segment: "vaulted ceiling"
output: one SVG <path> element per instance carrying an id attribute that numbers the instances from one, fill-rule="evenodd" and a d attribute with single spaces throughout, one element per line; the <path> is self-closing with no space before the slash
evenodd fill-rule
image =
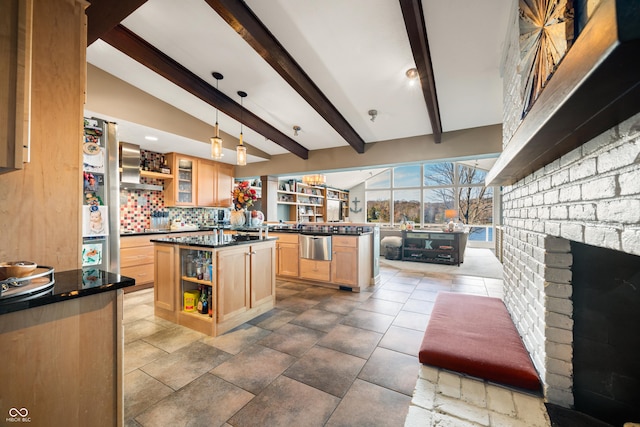
<path id="1" fill-rule="evenodd" d="M 431 142 L 446 144 L 446 132 L 502 123 L 502 85 L 500 71 L 502 47 L 512 7 L 510 0 L 465 1 L 409 0 L 180 0 L 93 0 L 88 8 L 88 37 L 87 62 L 204 122 L 213 125 L 217 107 L 221 131 L 238 136 L 242 119 L 245 143 L 258 150 L 248 157 L 251 163 L 289 152 L 305 160 L 309 151 L 350 145 L 355 154 L 364 152 L 368 143 L 426 135 Z M 128 121 L 128 117 L 111 116 L 121 124 L 120 136 L 151 150 L 166 151 L 162 140 L 151 144 L 139 138 L 150 130 Z M 193 144 L 197 153 L 208 152 L 208 141 L 184 141 L 183 147 Z M 417 67 L 420 80 L 412 85 L 404 72 Z M 234 163 L 233 145 L 225 141 L 226 161 Z M 212 72 L 224 74 L 217 88 Z M 238 91 L 248 92 L 241 108 Z M 293 127 L 300 126 L 296 136 Z"/>

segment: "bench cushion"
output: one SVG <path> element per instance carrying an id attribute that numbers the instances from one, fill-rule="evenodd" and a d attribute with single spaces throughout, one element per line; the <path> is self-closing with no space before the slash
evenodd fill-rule
<path id="1" fill-rule="evenodd" d="M 419 353 L 419 362 L 474 376 L 482 379 L 529 390 L 540 391 L 540 381 L 529 355 L 503 302 L 497 298 L 445 292 L 440 292 L 436 299 Z"/>

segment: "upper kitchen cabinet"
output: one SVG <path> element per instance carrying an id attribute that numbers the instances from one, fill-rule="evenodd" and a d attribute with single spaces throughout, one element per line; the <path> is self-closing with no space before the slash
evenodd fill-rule
<path id="1" fill-rule="evenodd" d="M 165 202 L 167 206 L 196 206 L 196 188 L 195 179 L 197 175 L 198 159 L 176 153 L 170 153 L 165 156 L 173 172 L 173 179 L 167 180 L 165 184 Z"/>
<path id="2" fill-rule="evenodd" d="M 31 79 L 31 45 L 32 15 L 33 4 L 32 0 L 9 0 L 2 3 L 3 12 L 0 16 L 0 55 L 3 59 L 0 69 L 0 174 L 22 168 L 24 162 L 29 162 L 29 135 Z"/>
<path id="3" fill-rule="evenodd" d="M 232 196 L 234 176 L 234 166 L 222 163 L 217 163 L 217 204 L 214 206 L 223 207 L 230 207 L 232 204 Z"/>
<path id="4" fill-rule="evenodd" d="M 166 181 L 165 192 L 165 202 L 167 206 L 231 207 L 231 195 L 233 184 L 233 177 L 234 169 L 232 165 L 195 158 L 175 153 L 165 155 L 174 172 L 173 179 Z"/>

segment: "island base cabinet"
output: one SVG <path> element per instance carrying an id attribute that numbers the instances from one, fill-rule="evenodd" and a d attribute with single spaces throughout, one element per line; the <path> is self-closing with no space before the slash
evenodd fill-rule
<path id="1" fill-rule="evenodd" d="M 180 262 L 177 256 L 177 250 L 174 246 L 164 245 L 155 245 L 154 252 L 155 264 L 154 311 L 155 315 L 169 321 L 177 322 L 177 313 L 176 288 L 178 280 L 176 273 L 176 264 Z"/>
<path id="2" fill-rule="evenodd" d="M 276 245 L 276 275 L 297 278 L 299 275 L 299 251 L 298 234 L 275 233 L 271 233 L 273 236 L 278 238 Z"/>
<path id="3" fill-rule="evenodd" d="M 217 279 L 218 301 L 218 318 L 217 333 L 222 334 L 259 315 L 271 310 L 275 305 L 275 246 L 273 242 L 269 242 L 220 250 L 217 255 L 218 268 Z"/>
<path id="4" fill-rule="evenodd" d="M 242 247 L 228 249 L 219 251 L 217 255 L 217 262 L 218 264 L 217 275 L 218 308 L 217 317 L 218 322 L 222 323 L 239 315 L 245 312 L 250 308 L 249 289 L 250 285 L 249 278 L 249 268 L 250 246 L 240 246 Z"/>
<path id="5" fill-rule="evenodd" d="M 267 246 L 252 246 L 250 262 L 251 300 L 251 307 L 257 307 L 264 304 L 270 304 L 275 305 L 275 251 L 273 245 Z"/>

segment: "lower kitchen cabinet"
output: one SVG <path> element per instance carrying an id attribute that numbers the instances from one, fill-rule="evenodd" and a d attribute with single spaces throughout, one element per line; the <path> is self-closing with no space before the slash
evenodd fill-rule
<path id="1" fill-rule="evenodd" d="M 155 245 L 154 249 L 155 269 L 154 304 L 154 311 L 155 315 L 169 321 L 177 322 L 177 300 L 176 296 L 175 285 L 178 279 L 175 267 L 180 261 L 176 254 L 176 247 L 168 245 Z"/>
<path id="2" fill-rule="evenodd" d="M 219 251 L 217 254 L 217 283 L 218 301 L 217 319 L 220 324 L 248 311 L 250 307 L 250 261 L 249 263 L 250 250 L 250 246 L 241 246 Z"/>
<path id="3" fill-rule="evenodd" d="M 368 286 L 371 275 L 371 269 L 372 267 L 370 253 L 371 249 L 370 238 L 363 236 L 333 236 L 332 243 L 331 282 L 342 286 L 355 287 L 364 287 Z"/>
<path id="4" fill-rule="evenodd" d="M 298 234 L 290 233 L 271 233 L 273 237 L 277 237 L 279 239 L 276 243 L 276 257 L 277 261 L 276 268 L 276 275 L 297 278 L 299 275 L 299 253 Z"/>
<path id="5" fill-rule="evenodd" d="M 319 260 L 314 260 L 301 258 L 299 261 L 300 265 L 300 273 L 299 278 L 305 279 L 328 282 L 330 281 L 331 277 L 330 270 L 331 272 L 331 261 Z"/>
<path id="6" fill-rule="evenodd" d="M 120 274 L 135 279 L 137 285 L 125 289 L 125 293 L 153 287 L 154 283 L 154 255 L 153 244 L 149 239 L 160 237 L 157 235 L 135 235 L 133 236 L 121 236 L 120 241 Z"/>
<path id="7" fill-rule="evenodd" d="M 275 302 L 275 249 L 273 245 L 251 245 L 250 270 L 250 279 L 251 283 L 250 290 L 251 294 L 250 303 L 252 308 L 265 304 Z"/>

